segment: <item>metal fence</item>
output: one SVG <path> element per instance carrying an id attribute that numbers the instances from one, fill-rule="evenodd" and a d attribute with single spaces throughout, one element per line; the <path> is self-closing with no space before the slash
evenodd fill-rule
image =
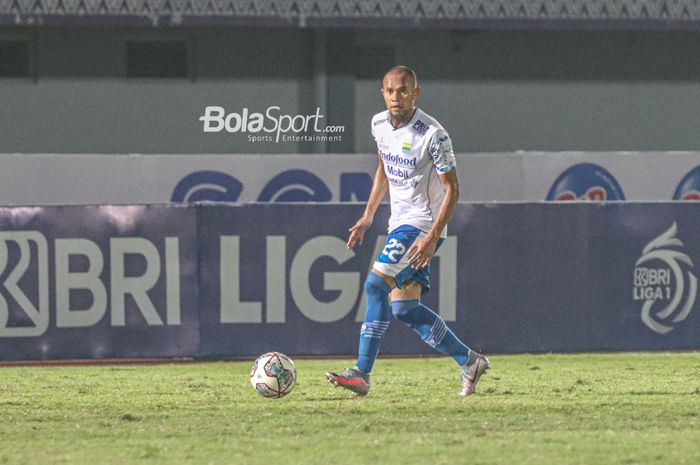
<path id="1" fill-rule="evenodd" d="M 47 24 L 98 24 L 189 25 L 226 24 L 271 25 L 298 27 L 446 27 L 458 29 L 499 27 L 514 28 L 570 28 L 697 29 L 700 16 L 700 2 L 692 0 L 410 0 L 197 0 L 0 0 L 0 24 L 42 25 Z"/>

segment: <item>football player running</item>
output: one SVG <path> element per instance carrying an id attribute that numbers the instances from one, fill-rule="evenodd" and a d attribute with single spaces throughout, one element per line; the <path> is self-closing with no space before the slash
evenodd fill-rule
<path id="1" fill-rule="evenodd" d="M 360 396 L 366 395 L 370 387 L 370 375 L 392 315 L 415 330 L 424 342 L 436 350 L 453 358 L 459 366 L 462 388 L 459 394 L 465 396 L 473 394 L 480 378 L 490 367 L 489 360 L 483 355 L 469 349 L 447 326 L 444 320 L 420 301 L 421 295 L 430 289 L 430 262 L 446 236 L 446 226 L 459 199 L 459 185 L 454 154 L 449 135 L 437 120 L 413 105 L 421 92 L 414 70 L 403 66 L 395 66 L 384 75 L 381 91 L 387 110 L 372 117 L 371 131 L 378 148 L 378 164 L 364 214 L 349 230 L 348 249 L 360 245 L 385 194 L 389 191 L 391 211 L 387 240 L 364 284 L 366 295 L 366 311 L 360 334 L 358 357 L 355 367 L 325 374 L 331 384 L 345 388 Z"/>

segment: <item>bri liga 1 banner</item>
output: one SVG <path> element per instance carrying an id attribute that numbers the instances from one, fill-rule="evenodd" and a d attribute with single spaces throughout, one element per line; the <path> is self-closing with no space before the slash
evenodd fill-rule
<path id="1" fill-rule="evenodd" d="M 293 355 L 355 355 L 364 308 L 363 283 L 377 254 L 389 251 L 384 243 L 388 208 L 382 206 L 362 246 L 349 251 L 345 246 L 348 228 L 362 212 L 361 204 L 293 204 L 263 203 L 238 206 L 208 203 L 191 205 L 6 207 L 0 209 L 0 360 L 168 357 L 251 357 L 273 349 Z M 433 262 L 431 290 L 422 301 L 445 318 L 450 328 L 472 348 L 490 353 L 700 349 L 700 308 L 697 277 L 700 258 L 700 202 L 458 204 L 445 242 Z M 412 331 L 395 319 L 388 330 L 381 353 L 399 355 L 433 353 Z"/>

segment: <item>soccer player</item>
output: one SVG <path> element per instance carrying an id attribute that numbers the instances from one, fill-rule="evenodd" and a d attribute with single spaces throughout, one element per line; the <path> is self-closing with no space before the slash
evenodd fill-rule
<path id="1" fill-rule="evenodd" d="M 474 393 L 479 378 L 490 368 L 489 359 L 465 346 L 448 327 L 441 317 L 421 303 L 420 296 L 429 290 L 430 261 L 446 236 L 446 226 L 458 201 L 459 185 L 454 154 L 448 134 L 436 120 L 413 105 L 421 92 L 414 70 L 403 66 L 395 66 L 384 75 L 381 91 L 387 110 L 372 117 L 371 131 L 378 148 L 378 164 L 364 214 L 349 230 L 348 249 L 362 243 L 365 231 L 371 226 L 376 210 L 388 190 L 390 195 L 391 215 L 389 221 L 389 233 L 384 247 L 367 278 L 364 287 L 367 296 L 365 319 L 360 331 L 359 354 L 355 367 L 338 372 L 329 372 L 325 375 L 331 384 L 345 388 L 360 396 L 366 395 L 370 387 L 370 374 L 392 315 L 415 330 L 424 342 L 441 353 L 451 356 L 459 365 L 462 384 L 460 395 L 466 396 Z"/>

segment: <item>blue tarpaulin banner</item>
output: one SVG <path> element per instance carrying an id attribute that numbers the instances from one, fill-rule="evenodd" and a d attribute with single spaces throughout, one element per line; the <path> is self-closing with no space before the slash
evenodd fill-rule
<path id="1" fill-rule="evenodd" d="M 0 360 L 35 359 L 169 357 L 192 356 L 198 352 L 199 340 L 197 236 L 195 208 L 172 206 L 85 206 L 0 208 Z"/>
<path id="2" fill-rule="evenodd" d="M 363 212 L 363 204 L 272 203 L 239 205 L 208 203 L 189 205 L 25 207 L 0 208 L 0 360 L 148 357 L 249 357 L 274 349 L 293 355 L 354 355 L 364 308 L 362 285 L 375 257 L 383 250 L 389 209 L 382 205 L 361 246 L 349 251 L 345 246 L 347 230 Z M 577 202 L 573 203 L 499 203 L 458 205 L 448 229 L 448 237 L 433 262 L 431 291 L 423 298 L 468 346 L 491 353 L 695 349 L 700 348 L 700 319 L 697 298 L 697 264 L 700 258 L 700 203 Z M 383 354 L 427 354 L 433 351 L 397 319 L 390 324 L 382 349 Z"/>

